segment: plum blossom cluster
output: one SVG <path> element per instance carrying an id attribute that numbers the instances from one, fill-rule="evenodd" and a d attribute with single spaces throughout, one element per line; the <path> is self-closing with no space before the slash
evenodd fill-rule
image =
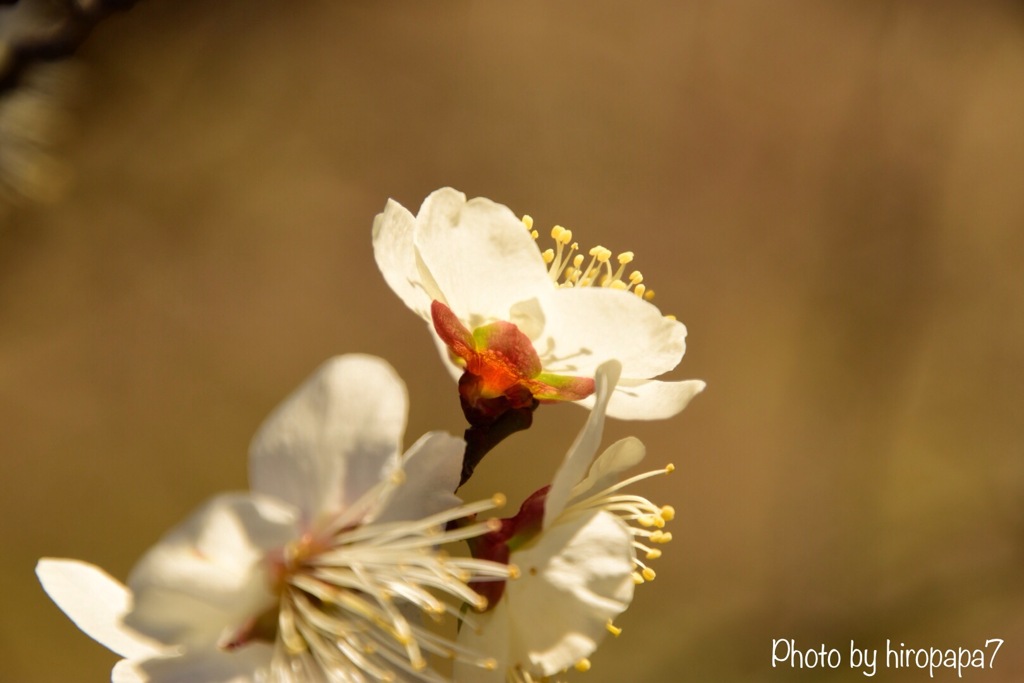
<path id="1" fill-rule="evenodd" d="M 217 494 L 145 552 L 124 583 L 80 560 L 43 558 L 35 569 L 45 591 L 80 629 L 121 657 L 111 673 L 114 682 L 359 683 L 374 681 L 439 681 L 521 683 L 555 680 L 569 669 L 587 670 L 600 641 L 621 631 L 615 622 L 629 606 L 636 587 L 651 580 L 675 510 L 632 492 L 634 483 L 673 471 L 672 464 L 628 477 L 646 454 L 642 442 L 630 436 L 599 451 L 606 417 L 653 420 L 676 415 L 704 386 L 703 382 L 657 380 L 679 363 L 686 348 L 684 324 L 658 311 L 629 251 L 616 256 L 600 245 L 585 252 L 560 225 L 550 231 L 555 246 L 542 251 L 530 217 L 518 218 L 505 206 L 443 188 L 428 197 L 416 216 L 391 200 L 373 224 L 373 254 L 386 281 L 408 307 L 423 318 L 445 365 L 457 382 L 459 402 L 468 425 L 462 437 L 431 431 L 403 450 L 408 401 L 405 385 L 384 359 L 354 353 L 329 359 L 266 419 L 248 447 L 250 491 Z M 483 458 L 511 435 L 530 426 L 535 409 L 551 403 L 576 403 L 591 409 L 573 444 L 550 454 L 554 473 L 508 517 L 486 516 L 506 503 L 503 495 L 466 503 L 456 494 Z"/>

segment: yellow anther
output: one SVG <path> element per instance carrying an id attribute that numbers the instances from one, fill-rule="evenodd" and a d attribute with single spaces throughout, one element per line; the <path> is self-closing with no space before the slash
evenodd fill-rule
<path id="1" fill-rule="evenodd" d="M 654 515 L 654 526 L 659 529 L 663 528 L 665 525 L 665 520 L 659 515 Z"/>
<path id="2" fill-rule="evenodd" d="M 492 497 L 492 502 L 494 506 L 499 508 L 504 506 L 507 502 L 507 498 L 504 493 L 496 492 Z"/>
<path id="3" fill-rule="evenodd" d="M 634 571 L 631 575 L 632 580 L 635 585 L 640 585 L 646 582 L 640 573 Z"/>
<path id="4" fill-rule="evenodd" d="M 659 559 L 662 555 L 662 551 L 659 549 L 650 549 L 646 554 L 646 559 L 649 560 Z"/>
<path id="5" fill-rule="evenodd" d="M 518 579 L 521 575 L 521 570 L 517 567 L 519 566 L 512 564 L 507 565 L 509 577 L 511 579 Z"/>
<path id="6" fill-rule="evenodd" d="M 498 665 L 498 661 L 492 658 L 485 659 L 481 663 L 483 668 L 489 671 L 493 671 L 497 669 Z"/>
<path id="7" fill-rule="evenodd" d="M 618 627 L 613 624 L 611 620 L 609 620 L 606 625 L 606 630 L 614 636 L 619 636 L 622 632 L 622 628 Z"/>
<path id="8" fill-rule="evenodd" d="M 637 518 L 637 523 L 641 526 L 648 528 L 656 525 L 656 516 L 649 514 L 645 515 L 642 515 Z"/>
<path id="9" fill-rule="evenodd" d="M 586 672 L 590 670 L 591 666 L 591 662 L 587 658 L 583 658 L 576 662 L 574 666 L 575 669 L 580 672 Z"/>
<path id="10" fill-rule="evenodd" d="M 671 473 L 675 471 L 675 467 L 674 464 L 670 463 L 664 467 L 666 473 Z"/>
<path id="11" fill-rule="evenodd" d="M 530 233 L 531 237 L 536 241 L 539 237 L 539 232 L 536 230 L 531 230 Z"/>
<path id="12" fill-rule="evenodd" d="M 551 237 L 557 242 L 567 246 L 572 240 L 572 232 L 569 230 L 559 225 L 555 225 L 551 231 Z"/>
<path id="13" fill-rule="evenodd" d="M 652 300 L 654 298 L 655 294 L 654 290 L 648 290 L 643 294 L 643 298 L 648 301 Z"/>
<path id="14" fill-rule="evenodd" d="M 649 539 L 651 542 L 656 543 L 662 544 L 670 542 L 672 539 L 672 532 L 663 532 L 659 530 L 652 533 Z"/>
<path id="15" fill-rule="evenodd" d="M 643 578 L 647 581 L 653 581 L 656 577 L 656 572 L 652 569 L 648 567 L 645 567 L 642 572 Z"/>
<path id="16" fill-rule="evenodd" d="M 531 231 L 533 230 L 534 220 L 530 215 L 523 215 L 521 220 L 526 228 Z"/>
<path id="17" fill-rule="evenodd" d="M 653 292 L 642 285 L 644 277 L 638 270 L 625 275 L 626 265 L 634 261 L 635 255 L 633 251 L 624 251 L 615 255 L 618 266 L 612 266 L 613 252 L 599 244 L 585 252 L 579 252 L 579 243 L 572 241 L 573 232 L 556 224 L 549 232 L 555 244 L 554 248 L 541 251 L 542 260 L 548 267 L 548 276 L 559 287 L 574 287 L 597 286 L 612 288 L 617 290 L 634 291 L 636 295 L 648 299 L 653 298 Z M 522 220 L 536 237 L 536 231 L 532 231 L 533 219 L 525 215 Z M 591 258 L 584 268 L 585 254 Z"/>
<path id="18" fill-rule="evenodd" d="M 666 505 L 661 508 L 661 517 L 666 521 L 672 521 L 675 516 L 675 510 L 673 506 L 669 505 Z"/>
<path id="19" fill-rule="evenodd" d="M 668 314 L 664 315 L 665 319 L 673 321 L 677 319 L 675 315 L 673 314 Z"/>

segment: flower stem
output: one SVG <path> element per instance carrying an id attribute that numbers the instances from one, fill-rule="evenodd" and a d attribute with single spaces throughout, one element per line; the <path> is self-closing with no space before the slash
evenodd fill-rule
<path id="1" fill-rule="evenodd" d="M 507 437 L 516 432 L 528 429 L 532 424 L 533 412 L 540 403 L 534 399 L 527 406 L 510 408 L 486 420 L 470 420 L 471 426 L 463 432 L 466 444 L 459 487 L 466 483 L 486 454 Z"/>

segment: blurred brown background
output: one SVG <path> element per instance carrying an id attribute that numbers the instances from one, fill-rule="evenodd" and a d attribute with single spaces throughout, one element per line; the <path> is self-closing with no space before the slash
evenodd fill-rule
<path id="1" fill-rule="evenodd" d="M 607 440 L 634 433 L 649 445 L 648 465 L 676 462 L 677 474 L 642 485 L 643 493 L 680 511 L 655 584 L 639 589 L 620 636 L 597 652 L 586 681 L 862 681 L 847 665 L 849 641 L 884 650 L 886 638 L 915 647 L 982 647 L 987 638 L 1006 639 L 992 670 L 964 672 L 971 681 L 1024 681 L 1024 5 L 1010 1 L 656 2 L 636 6 L 596 0 L 554 3 L 145 0 L 102 24 L 78 54 L 72 130 L 59 148 L 73 177 L 60 202 L 22 205 L 0 226 L 0 409 L 2 432 L 0 678 L 16 682 L 107 681 L 114 656 L 82 635 L 44 596 L 32 572 L 43 555 L 86 558 L 123 579 L 141 553 L 210 494 L 246 487 L 245 448 L 260 420 L 322 360 L 341 351 L 373 352 L 389 359 L 406 379 L 413 402 L 407 441 L 430 429 L 462 430 L 456 395 L 421 324 L 386 287 L 371 260 L 370 223 L 390 195 L 414 210 L 429 191 L 447 184 L 575 230 L 582 242 L 633 251 L 662 308 L 688 323 L 690 348 L 676 376 L 705 378 L 710 386 L 679 418 L 661 423 L 612 423 Z M 490 456 L 466 490 L 470 497 L 503 490 L 514 502 L 545 482 L 584 419 L 584 411 L 566 406 L 542 409 L 535 428 Z M 798 647 L 838 647 L 842 667 L 802 673 L 770 668 L 774 638 L 796 638 Z M 928 671 L 879 669 L 879 680 L 925 681 Z"/>

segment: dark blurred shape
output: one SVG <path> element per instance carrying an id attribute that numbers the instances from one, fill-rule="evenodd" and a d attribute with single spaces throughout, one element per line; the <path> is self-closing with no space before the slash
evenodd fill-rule
<path id="1" fill-rule="evenodd" d="M 53 148 L 64 138 L 69 127 L 68 100 L 76 79 L 76 66 L 69 62 L 38 64 L 27 72 L 20 86 L 0 95 L 0 219 L 11 208 L 26 200 L 40 202 L 54 201 L 61 196 L 69 175 L 69 170 L 53 152 Z"/>
<path id="2" fill-rule="evenodd" d="M 65 0 L 23 0 L 15 3 L 1 3 L 12 7 L 0 9 L 0 94 L 16 87 L 24 72 L 36 63 L 64 58 L 72 54 L 100 21 L 114 11 L 129 9 L 137 0 L 81 0 L 77 2 Z"/>
<path id="3" fill-rule="evenodd" d="M 137 0 L 22 0 L 0 2 L 0 219 L 5 217 L 10 208 L 24 201 L 50 201 L 60 196 L 68 175 L 67 170 L 51 151 L 67 127 L 66 102 L 76 67 L 66 58 L 73 54 L 99 22 L 114 11 L 130 8 Z"/>

